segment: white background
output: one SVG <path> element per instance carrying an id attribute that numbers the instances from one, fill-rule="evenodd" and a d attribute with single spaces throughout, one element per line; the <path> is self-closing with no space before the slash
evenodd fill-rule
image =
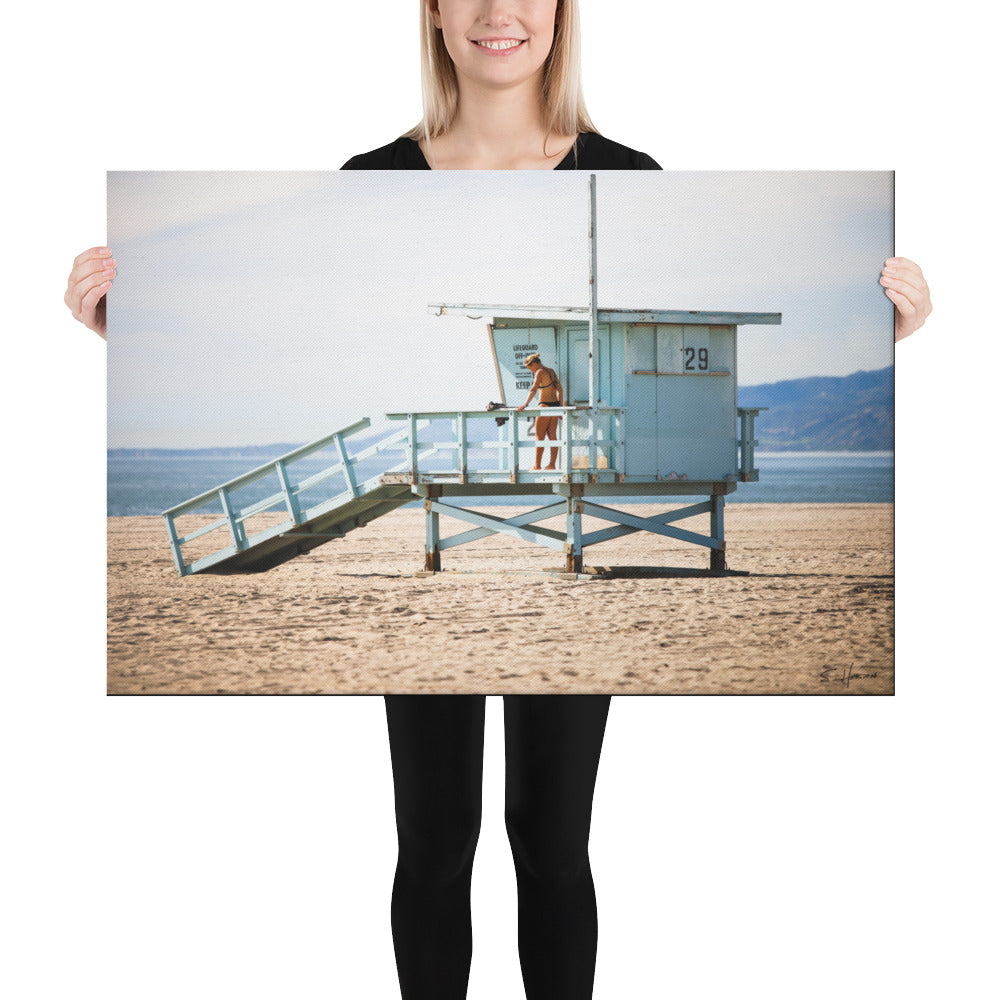
<path id="1" fill-rule="evenodd" d="M 923 264 L 935 296 L 931 322 L 897 351 L 897 696 L 883 699 L 615 699 L 595 802 L 592 856 L 600 902 L 601 937 L 596 998 L 987 997 L 996 906 L 994 548 L 996 346 L 995 129 L 984 4 L 873 6 L 584 1 L 585 89 L 598 128 L 673 168 L 896 169 L 898 250 Z M 390 779 L 381 699 L 115 698 L 104 697 L 104 344 L 71 320 L 61 301 L 72 256 L 103 239 L 106 169 L 326 169 L 391 139 L 418 117 L 415 1 L 383 4 L 50 4 L 7 14 L 3 74 L 5 133 L 3 270 L 8 301 L 3 512 L 6 591 L 3 711 L 4 993 L 21 998 L 396 997 L 387 909 L 394 856 Z M 521 996 L 515 953 L 513 871 L 503 833 L 499 701 L 488 712 L 485 815 L 475 874 L 472 1000 Z"/>

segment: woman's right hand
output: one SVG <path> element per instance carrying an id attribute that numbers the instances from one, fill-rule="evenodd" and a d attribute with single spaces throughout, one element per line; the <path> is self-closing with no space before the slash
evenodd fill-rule
<path id="1" fill-rule="evenodd" d="M 116 263 L 108 247 L 93 247 L 80 254 L 75 260 L 69 278 L 64 300 L 75 318 L 106 339 L 106 294 L 110 287 L 116 271 Z"/>

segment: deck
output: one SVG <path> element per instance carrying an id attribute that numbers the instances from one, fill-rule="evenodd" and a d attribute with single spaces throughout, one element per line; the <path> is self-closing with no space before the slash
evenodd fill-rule
<path id="1" fill-rule="evenodd" d="M 492 533 L 503 533 L 567 553 L 567 570 L 581 572 L 583 547 L 639 530 L 653 531 L 711 548 L 713 568 L 723 567 L 722 503 L 736 487 L 736 476 L 714 483 L 626 476 L 624 468 L 624 408 L 540 407 L 517 412 L 511 409 L 388 414 L 389 425 L 375 430 L 367 418 L 293 451 L 163 512 L 175 566 L 179 576 L 262 572 L 348 533 L 406 504 L 423 500 L 428 520 L 425 569 L 438 571 L 441 551 Z M 638 496 L 709 496 L 707 501 L 649 519 L 595 503 Z M 538 414 L 561 416 L 557 440 L 545 444 L 559 448 L 556 470 L 535 470 L 532 421 Z M 447 502 L 449 498 L 512 497 L 512 503 L 552 495 L 538 508 L 505 519 Z M 754 478 L 752 427 L 754 411 L 741 411 L 740 479 Z M 671 521 L 710 512 L 713 528 L 707 537 L 672 526 Z M 441 538 L 438 518 L 443 515 L 470 523 L 474 527 L 450 538 Z M 580 519 L 585 514 L 613 522 L 613 527 L 584 535 Z M 558 514 L 566 515 L 566 532 L 533 526 Z"/>

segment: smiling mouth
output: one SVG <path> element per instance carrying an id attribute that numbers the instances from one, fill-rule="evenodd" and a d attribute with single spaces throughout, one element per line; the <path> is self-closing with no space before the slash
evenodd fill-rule
<path id="1" fill-rule="evenodd" d="M 519 47 L 525 43 L 527 39 L 511 39 L 490 39 L 472 40 L 474 45 L 495 52 L 500 52 L 512 50 Z"/>

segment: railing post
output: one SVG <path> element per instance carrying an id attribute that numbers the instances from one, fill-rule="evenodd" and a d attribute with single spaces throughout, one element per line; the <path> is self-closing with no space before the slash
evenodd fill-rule
<path id="1" fill-rule="evenodd" d="M 287 507 L 293 524 L 297 525 L 302 522 L 302 517 L 300 508 L 297 499 L 293 493 L 285 464 L 283 460 L 280 459 L 275 462 L 275 467 L 282 490 L 284 494 Z"/>
<path id="2" fill-rule="evenodd" d="M 624 415 L 619 408 L 614 414 L 615 440 L 614 467 L 616 475 L 624 475 L 626 471 L 625 466 Z"/>
<path id="3" fill-rule="evenodd" d="M 176 569 L 179 575 L 184 576 L 184 564 L 180 546 L 172 514 L 166 513 L 163 515 L 165 520 L 173 558 Z"/>
<path id="4" fill-rule="evenodd" d="M 509 466 L 511 482 L 517 482 L 519 475 L 519 430 L 518 430 L 520 414 L 516 410 L 511 414 L 510 425 L 510 436 L 509 440 L 510 456 Z"/>
<path id="5" fill-rule="evenodd" d="M 748 449 L 747 445 L 748 439 L 748 412 L 744 410 L 739 411 L 740 421 L 740 473 L 741 479 L 745 479 L 748 472 Z"/>
<path id="6" fill-rule="evenodd" d="M 408 463 L 410 467 L 411 482 L 415 483 L 419 482 L 418 465 L 417 424 L 416 414 L 412 413 L 408 415 L 409 430 L 408 439 Z"/>
<path id="7" fill-rule="evenodd" d="M 597 472 L 597 422 L 599 418 L 598 411 L 594 410 L 590 420 L 590 439 L 587 443 L 587 462 L 590 467 L 590 471 L 591 475 Z"/>
<path id="8" fill-rule="evenodd" d="M 237 550 L 241 550 L 245 548 L 246 542 L 246 537 L 244 529 L 236 520 L 229 498 L 226 488 L 223 487 L 218 490 L 224 514 L 227 520 L 230 536 L 233 544 Z"/>
<path id="9" fill-rule="evenodd" d="M 458 464 L 457 470 L 460 475 L 460 482 L 465 484 L 467 473 L 467 414 L 463 411 L 456 413 L 456 427 L 458 446 L 456 453 Z"/>
<path id="10" fill-rule="evenodd" d="M 612 414 L 609 410 L 603 414 L 601 437 L 598 442 L 603 448 L 605 460 L 605 467 L 610 470 L 612 466 Z M 601 456 L 599 452 L 598 457 L 598 463 L 599 465 Z"/>
<path id="11" fill-rule="evenodd" d="M 563 470 L 567 476 L 572 476 L 572 441 L 573 437 L 571 424 L 576 411 L 570 409 L 564 415 L 562 434 L 562 448 Z"/>
<path id="12" fill-rule="evenodd" d="M 335 441 L 341 460 L 343 464 L 345 477 L 348 489 L 353 497 L 357 497 L 359 493 L 352 463 L 347 452 L 346 446 L 343 440 L 342 434 L 338 432 L 335 436 Z"/>

